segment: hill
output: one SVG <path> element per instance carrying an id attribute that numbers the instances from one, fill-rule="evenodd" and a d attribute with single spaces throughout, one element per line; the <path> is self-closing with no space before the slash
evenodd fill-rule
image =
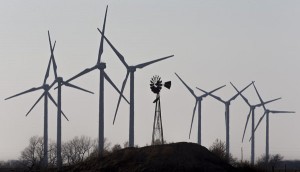
<path id="1" fill-rule="evenodd" d="M 192 143 L 180 142 L 181 143 L 176 143 L 161 145 L 148 146 L 140 148 L 126 148 L 112 153 L 101 158 L 95 158 L 87 160 L 73 167 L 69 167 L 64 170 L 77 171 L 118 171 L 127 172 L 142 171 L 144 172 L 157 171 L 191 172 L 202 171 L 227 172 L 236 171 L 236 169 L 222 160 L 212 153 L 206 148 L 197 144 Z"/>

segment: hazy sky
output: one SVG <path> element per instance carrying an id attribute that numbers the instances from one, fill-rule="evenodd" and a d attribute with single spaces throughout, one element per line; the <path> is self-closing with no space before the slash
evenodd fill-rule
<path id="1" fill-rule="evenodd" d="M 187 139 L 195 100 L 174 74 L 176 71 L 199 96 L 201 91 L 196 91 L 196 86 L 206 90 L 211 90 L 222 85 L 228 85 L 215 94 L 227 100 L 236 92 L 229 83 L 231 81 L 240 89 L 254 80 L 264 100 L 282 97 L 282 99 L 266 106 L 271 109 L 299 111 L 300 82 L 299 78 L 300 36 L 300 1 L 294 0 L 228 0 L 224 1 L 208 0 L 166 0 L 162 1 L 156 0 L 148 1 L 132 0 L 90 1 L 68 0 L 39 1 L 3 0 L 0 7 L 0 56 L 1 60 L 0 75 L 1 86 L 0 93 L 0 160 L 17 159 L 22 151 L 28 144 L 30 137 L 36 135 L 43 136 L 43 102 L 41 101 L 28 117 L 24 116 L 43 91 L 36 91 L 4 102 L 4 98 L 42 84 L 50 54 L 47 33 L 50 29 L 52 39 L 57 41 L 54 54 L 57 62 L 59 75 L 67 79 L 88 67 L 95 65 L 100 41 L 100 35 L 96 27 L 102 27 L 106 4 L 109 5 L 106 29 L 106 35 L 120 52 L 124 55 L 127 63 L 133 65 L 174 54 L 174 58 L 151 65 L 135 72 L 135 143 L 141 146 L 151 142 L 151 138 L 155 104 L 151 102 L 156 98 L 149 88 L 150 78 L 154 75 L 160 75 L 164 81 L 172 80 L 172 90 L 163 89 L 161 94 L 163 126 L 165 139 L 169 142 L 196 142 L 197 122 L 194 123 L 191 139 Z M 62 138 L 64 142 L 76 136 L 86 135 L 96 139 L 98 132 L 98 106 L 99 72 L 95 71 L 72 82 L 96 93 L 92 95 L 64 87 L 62 106 L 70 121 L 63 120 Z M 270 154 L 280 153 L 287 159 L 300 159 L 299 114 L 270 114 Z M 118 143 L 122 144 L 128 140 L 129 105 L 122 100 L 116 123 L 112 125 L 113 117 L 117 102 L 118 95 L 110 85 L 105 82 L 105 136 L 114 144 Z M 202 102 L 202 141 L 204 146 L 209 147 L 217 138 L 225 141 L 224 105 L 209 97 Z M 250 159 L 250 128 L 247 129 L 245 142 L 241 142 L 244 127 L 249 108 L 239 96 L 231 105 L 230 119 L 231 151 L 235 157 L 241 159 L 241 146 L 244 151 L 244 159 Z M 102 60 L 107 63 L 106 71 L 119 88 L 126 74 L 125 68 L 105 42 Z M 256 133 L 256 158 L 265 152 L 265 119 Z M 56 140 L 56 108 L 50 103 L 49 108 L 49 136 L 51 140 Z M 260 103 L 252 86 L 244 93 L 253 104 Z M 263 109 L 256 109 L 256 123 L 263 113 Z M 129 98 L 129 82 L 124 94 Z M 51 94 L 56 97 L 56 91 L 51 90 Z"/>

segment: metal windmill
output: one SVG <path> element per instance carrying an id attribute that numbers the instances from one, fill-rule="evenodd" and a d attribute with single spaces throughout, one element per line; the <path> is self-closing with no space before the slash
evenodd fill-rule
<path id="1" fill-rule="evenodd" d="M 55 77 L 55 81 L 58 85 L 58 88 L 57 93 L 58 91 L 57 98 L 57 121 L 57 166 L 59 170 L 61 169 L 62 165 L 61 146 L 61 116 L 62 112 L 61 107 L 61 86 L 64 85 L 68 87 L 74 88 L 79 90 L 93 94 L 95 94 L 94 93 L 79 87 L 69 83 L 65 82 L 64 82 L 62 77 L 58 77 L 57 72 L 57 65 L 55 60 L 52 46 L 51 39 L 49 31 L 48 32 L 49 44 L 50 46 L 51 56 L 48 64 L 47 73 L 48 76 L 49 74 L 51 64 L 52 63 L 54 75 Z"/>
<path id="2" fill-rule="evenodd" d="M 104 79 L 110 83 L 115 90 L 125 99 L 128 104 L 129 104 L 129 102 L 122 94 L 116 86 L 109 77 L 104 70 L 106 67 L 106 63 L 101 62 L 101 57 L 103 53 L 103 49 L 104 39 L 102 35 L 100 42 L 100 46 L 99 48 L 98 59 L 96 65 L 95 65 L 90 68 L 88 68 L 79 73 L 66 81 L 65 83 L 68 83 L 73 80 L 77 78 L 94 70 L 98 69 L 100 72 L 100 76 L 99 81 L 100 79 L 99 90 L 99 134 L 98 139 L 99 137 L 98 146 L 98 155 L 101 157 L 103 155 L 104 145 Z M 104 21 L 103 26 L 103 33 L 104 35 L 106 19 L 108 6 L 107 5 L 106 9 Z"/>
<path id="3" fill-rule="evenodd" d="M 229 160 L 230 147 L 229 143 L 230 145 L 229 125 L 230 113 L 229 109 L 230 107 L 231 101 L 235 100 L 238 95 L 239 95 L 244 91 L 251 85 L 254 83 L 252 81 L 250 84 L 246 86 L 243 90 L 240 91 L 228 100 L 226 101 L 217 96 L 216 96 L 201 89 L 197 87 L 197 89 L 198 89 L 214 98 L 219 101 L 225 105 L 225 118 L 226 134 L 226 159 Z"/>
<path id="4" fill-rule="evenodd" d="M 195 113 L 197 106 L 198 103 L 198 144 L 201 145 L 201 106 L 203 98 L 212 93 L 226 86 L 227 85 L 224 85 L 213 90 L 208 93 L 206 93 L 200 96 L 196 96 L 196 95 L 192 89 L 180 78 L 178 74 L 175 73 L 175 74 L 185 86 L 194 97 L 196 100 L 195 106 L 194 106 L 192 118 L 189 134 L 189 138 L 190 138 L 193 122 Z"/>
<path id="5" fill-rule="evenodd" d="M 161 114 L 161 108 L 160 95 L 160 91 L 162 88 L 162 81 L 160 77 L 156 75 L 152 77 L 150 81 L 150 88 L 152 92 L 156 94 L 156 99 L 152 102 L 155 103 L 155 110 L 153 127 L 152 140 L 152 145 L 156 144 L 157 140 L 158 141 L 162 144 L 164 144 L 163 134 L 163 130 Z M 164 83 L 164 87 L 170 89 L 171 85 L 171 81 L 168 81 Z"/>
<path id="6" fill-rule="evenodd" d="M 98 31 L 99 31 L 110 46 L 114 52 L 118 57 L 125 67 L 126 67 L 127 71 L 125 78 L 123 82 L 120 95 L 123 94 L 124 89 L 129 75 L 130 73 L 130 103 L 129 130 L 129 147 L 133 147 L 134 145 L 134 76 L 136 69 L 141 69 L 149 65 L 166 59 L 175 56 L 173 55 L 172 55 L 144 63 L 139 64 L 134 66 L 129 66 L 126 62 L 124 57 L 112 44 L 107 38 L 104 34 L 104 30 L 103 33 L 98 27 Z M 117 106 L 113 122 L 114 125 L 115 120 L 118 110 L 121 99 L 120 97 L 119 97 Z"/>
<path id="7" fill-rule="evenodd" d="M 46 168 L 48 167 L 48 99 L 50 99 L 53 104 L 58 107 L 58 106 L 54 99 L 51 95 L 49 91 L 54 85 L 56 82 L 57 81 L 53 81 L 50 86 L 48 83 L 47 85 L 47 80 L 49 76 L 49 72 L 51 61 L 51 60 L 53 57 L 53 50 L 54 52 L 56 42 L 54 42 L 53 48 L 51 42 L 50 44 L 51 54 L 50 58 L 44 79 L 44 80 L 41 86 L 32 88 L 25 91 L 12 96 L 5 99 L 6 100 L 25 94 L 33 92 L 39 90 L 43 90 L 43 92 L 42 94 L 37 100 L 27 113 L 26 116 L 28 116 L 28 115 L 38 103 L 43 97 L 44 99 L 44 138 L 43 161 L 43 167 Z M 54 68 L 54 72 L 55 78 L 57 77 L 56 70 L 56 65 L 54 65 L 53 68 Z M 68 119 L 63 112 L 61 112 L 66 119 L 68 120 Z M 50 41 L 50 36 L 49 39 Z"/>
<path id="8" fill-rule="evenodd" d="M 267 109 L 263 103 L 264 103 L 255 85 L 254 86 L 255 90 L 260 100 L 260 102 L 264 105 L 262 105 L 264 109 L 264 113 L 260 119 L 259 120 L 254 130 L 254 133 L 258 127 L 265 116 L 266 118 L 266 141 L 265 152 L 266 160 L 265 158 L 265 163 L 268 163 L 269 159 L 269 115 L 270 113 L 274 114 L 281 113 L 296 113 L 293 111 L 285 111 L 271 110 Z M 252 137 L 249 139 L 252 140 Z"/>
<path id="9" fill-rule="evenodd" d="M 252 115 L 252 119 L 251 136 L 251 165 L 254 165 L 255 155 L 255 136 L 254 132 L 255 118 L 255 110 L 256 108 L 261 106 L 272 102 L 278 100 L 282 98 L 279 98 L 275 99 L 265 102 L 264 102 L 257 104 L 250 104 L 248 100 L 244 95 L 240 93 L 241 96 L 247 104 L 249 106 L 250 110 L 248 115 L 247 118 L 243 134 L 242 141 L 243 142 L 245 134 L 247 127 L 248 122 L 251 115 Z M 233 85 L 230 81 L 231 84 L 237 92 L 241 92 Z"/>

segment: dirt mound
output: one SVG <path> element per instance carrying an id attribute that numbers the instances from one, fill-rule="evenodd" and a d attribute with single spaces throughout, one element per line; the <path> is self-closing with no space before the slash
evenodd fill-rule
<path id="1" fill-rule="evenodd" d="M 97 158 L 88 160 L 82 163 L 77 165 L 69 170 L 76 171 L 118 171 L 127 172 L 141 171 L 145 172 L 156 171 L 164 171 L 193 172 L 200 171 L 211 172 L 236 171 L 236 169 L 219 158 L 213 154 L 204 147 L 197 144 L 181 142 L 182 143 L 175 143 L 163 145 L 148 146 L 140 148 L 126 148 L 115 152 L 104 157 L 99 159 Z"/>

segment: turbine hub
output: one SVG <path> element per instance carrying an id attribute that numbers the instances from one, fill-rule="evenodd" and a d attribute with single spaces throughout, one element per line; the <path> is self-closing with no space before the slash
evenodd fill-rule
<path id="1" fill-rule="evenodd" d="M 97 64 L 97 68 L 101 70 L 101 69 L 105 69 L 106 67 L 106 63 L 100 62 L 102 63 Z"/>
<path id="2" fill-rule="evenodd" d="M 43 85 L 43 89 L 46 91 L 50 90 L 49 89 L 49 85 L 48 84 L 44 84 L 46 85 Z"/>
<path id="3" fill-rule="evenodd" d="M 135 72 L 136 71 L 136 67 L 134 66 L 129 66 L 128 69 L 129 72 Z"/>

